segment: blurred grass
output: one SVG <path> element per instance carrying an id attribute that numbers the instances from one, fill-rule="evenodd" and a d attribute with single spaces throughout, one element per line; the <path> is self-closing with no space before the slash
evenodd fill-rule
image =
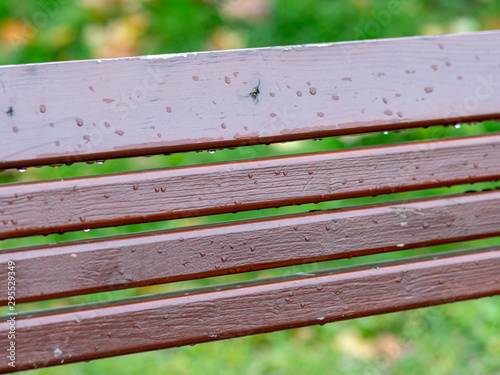
<path id="1" fill-rule="evenodd" d="M 493 0 L 468 1 L 464 0 L 415 0 L 399 1 L 353 0 L 349 1 L 259 0 L 136 0 L 84 0 L 71 2 L 64 0 L 40 0 L 36 2 L 0 2 L 0 64 L 11 64 L 209 50 L 327 42 L 482 30 L 500 28 L 500 2 Z M 500 374 L 500 301 L 497 297 L 386 315 L 212 343 L 183 348 L 145 353 L 33 371 L 32 374 L 156 374 L 162 372 L 173 374 L 213 373 L 218 374 L 302 374 L 320 373 L 365 374 Z M 108 161 L 103 164 L 78 163 L 71 166 L 32 168 L 23 173 L 10 170 L 0 173 L 0 183 L 28 181 L 196 164 L 298 153 L 311 152 L 448 137 L 472 135 L 499 131 L 499 122 L 490 121 L 472 126 L 464 123 L 460 128 L 439 126 L 421 129 L 333 138 L 248 147 L 207 153 L 185 153 Z M 333 209 L 348 205 L 369 204 L 391 199 L 399 199 L 497 187 L 498 182 L 475 185 L 341 201 L 236 214 L 221 215 L 63 234 L 2 241 L 0 247 L 7 248 L 81 239 L 147 230 L 158 230 L 223 221 L 307 211 L 313 209 Z M 226 282 L 352 264 L 361 261 L 385 259 L 395 254 L 382 254 L 361 259 L 343 260 L 316 265 L 303 265 L 285 269 L 135 289 L 48 302 L 23 307 L 28 309 L 91 301 L 193 287 L 215 282 Z M 434 248 L 404 251 L 400 256 L 452 249 L 452 244 Z M 460 246 L 480 246 L 500 243 L 498 238 L 465 243 Z"/>

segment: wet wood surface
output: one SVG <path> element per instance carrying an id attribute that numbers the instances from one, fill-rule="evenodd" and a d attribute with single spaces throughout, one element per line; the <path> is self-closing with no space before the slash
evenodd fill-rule
<path id="1" fill-rule="evenodd" d="M 4 185 L 0 187 L 0 238 L 6 238 L 128 224 L 308 203 L 461 184 L 500 179 L 500 135 L 483 136 L 322 153 L 159 170 L 32 183 Z"/>
<path id="2" fill-rule="evenodd" d="M 299 46 L 24 65 L 0 67 L 0 169 L 228 147 L 500 118 L 499 80 L 500 68 L 500 30 L 477 33 Z M 415 190 L 500 179 L 500 134 L 481 136 L 119 174 L 4 185 L 0 187 L 0 239 L 284 206 Z M 263 282 L 224 286 L 134 301 L 118 300 L 79 307 L 59 308 L 30 316 L 20 314 L 16 327 L 16 371 L 243 336 L 500 294 L 500 250 L 494 248 L 394 263 L 298 277 L 292 275 Z M 15 260 L 18 303 L 350 257 L 495 236 L 500 235 L 500 191 L 483 192 L 239 222 L 90 241 L 0 251 L 0 279 L 6 281 L 8 260 Z M 8 349 L 8 316 L 0 320 L 0 345 Z M 0 361 L 0 372 L 12 371 L 5 361 Z M 0 302 L 7 303 L 6 290 L 0 292 Z"/>
<path id="3" fill-rule="evenodd" d="M 54 163 L 66 163 L 138 155 L 227 147 L 412 127 L 500 118 L 500 100 L 497 94 L 500 69 L 500 31 L 478 33 L 269 48 L 52 63 L 0 67 L 0 122 L 3 128 L 0 152 L 0 169 Z"/>
<path id="4" fill-rule="evenodd" d="M 491 251 L 437 259 L 299 279 L 135 303 L 21 319 L 17 321 L 17 351 L 16 364 L 18 370 L 82 361 L 91 359 L 205 342 L 355 318 L 500 294 L 500 250 Z M 10 323 L 0 322 L 0 345 L 8 349 L 7 331 Z M 4 360 L 0 365 L 0 372 L 6 372 L 11 370 Z"/>
<path id="5" fill-rule="evenodd" d="M 284 217 L 275 219 L 257 220 L 200 228 L 187 229 L 122 238 L 48 246 L 17 251 L 0 253 L 0 280 L 7 279 L 8 263 L 11 259 L 17 264 L 16 297 L 18 302 L 48 299 L 67 296 L 228 274 L 385 252 L 500 235 L 500 191 L 488 192 L 409 202 Z M 6 304 L 8 293 L 0 290 L 0 302 Z"/>

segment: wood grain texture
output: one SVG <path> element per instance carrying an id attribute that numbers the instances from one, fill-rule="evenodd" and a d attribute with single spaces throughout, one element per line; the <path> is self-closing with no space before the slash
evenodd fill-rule
<path id="1" fill-rule="evenodd" d="M 0 67 L 0 123 L 3 127 L 0 151 L 0 169 L 38 165 L 237 146 L 421 126 L 500 118 L 500 31 L 467 34 L 327 44 Z M 500 294 L 500 249 L 480 249 L 467 254 L 447 254 L 435 259 L 403 260 L 386 265 L 282 278 L 239 285 L 216 286 L 206 290 L 89 305 L 18 317 L 16 331 L 16 371 L 230 338 Z M 307 203 L 500 179 L 500 133 L 484 136 L 111 175 L 0 186 L 0 239 Z M 500 235 L 500 191 L 488 192 L 249 221 L 116 238 L 0 252 L 0 280 L 7 280 L 7 261 L 16 260 L 17 303 L 341 258 Z M 0 321 L 0 346 L 8 348 L 9 321 Z M 0 373 L 13 370 L 1 360 Z M 6 290 L 2 290 L 0 301 L 6 303 Z"/>
<path id="2" fill-rule="evenodd" d="M 16 299 L 18 303 L 39 300 L 198 278 L 363 255 L 500 235 L 500 190 L 475 194 L 334 211 L 264 220 L 256 220 L 238 223 L 105 240 L 36 248 L 0 253 L 0 280 L 7 280 L 8 260 L 16 262 Z M 0 303 L 6 304 L 8 290 L 0 291 Z"/>
<path id="3" fill-rule="evenodd" d="M 0 122 L 4 129 L 0 154 L 0 169 L 36 165 L 235 146 L 420 126 L 499 118 L 500 31 L 478 33 L 255 49 L 38 64 L 0 67 Z"/>
<path id="4" fill-rule="evenodd" d="M 500 179 L 500 134 L 475 137 L 341 151 L 159 170 L 32 183 L 4 185 L 0 187 L 0 238 L 15 237 L 178 218 L 248 210 L 421 189 L 488 180 Z"/>
<path id="5" fill-rule="evenodd" d="M 48 366 L 116 355 L 199 343 L 341 320 L 500 294 L 500 250 L 490 251 L 377 268 L 265 284 L 108 307 L 20 319 L 16 322 L 17 350 L 16 364 L 18 370 Z M 9 348 L 7 337 L 8 322 L 0 322 L 0 346 Z M 4 361 L 0 365 L 0 372 L 7 372 L 11 370 Z"/>

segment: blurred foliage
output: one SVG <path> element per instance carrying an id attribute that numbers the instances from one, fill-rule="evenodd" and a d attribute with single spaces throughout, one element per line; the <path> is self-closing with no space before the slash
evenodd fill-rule
<path id="1" fill-rule="evenodd" d="M 105 1 L 93 0 L 69 1 L 65 0 L 40 0 L 27 2 L 4 1 L 0 3 L 0 64 L 39 62 L 195 51 L 338 41 L 471 31 L 500 28 L 500 2 L 493 0 L 442 0 L 438 1 L 424 0 L 391 1 L 371 0 L 332 1 L 324 0 L 305 1 L 301 0 L 112 0 Z"/>
<path id="2" fill-rule="evenodd" d="M 241 48 L 475 31 L 500 28 L 500 0 L 388 0 L 309 0 L 79 0 L 38 0 L 28 2 L 0 1 L 0 64 L 13 64 Z M 330 324 L 322 327 L 311 327 L 195 346 L 133 355 L 34 371 L 30 374 L 155 374 L 163 372 L 174 374 L 214 373 L 219 374 L 326 374 L 338 372 L 348 374 L 472 374 L 500 374 L 500 307 L 498 298 L 486 299 Z M 23 173 L 10 170 L 0 174 L 1 183 L 57 178 L 154 168 L 337 149 L 447 137 L 472 135 L 498 131 L 498 122 L 488 121 L 481 124 L 417 129 L 396 132 L 328 138 L 319 142 L 305 141 L 247 147 L 233 150 L 219 150 L 215 153 L 186 153 L 109 161 L 90 165 L 78 163 L 71 166 L 32 168 Z M 474 185 L 340 201 L 250 212 L 93 230 L 89 233 L 82 232 L 2 241 L 2 248 L 90 238 L 146 230 L 159 230 L 206 223 L 374 203 L 383 201 L 498 187 L 498 182 Z M 101 300 L 194 287 L 216 282 L 228 282 L 336 266 L 390 258 L 393 254 L 375 256 L 216 278 L 209 280 L 155 286 L 21 306 L 30 309 Z M 404 251 L 401 256 L 453 249 L 451 244 L 433 248 Z M 480 246 L 499 243 L 499 238 L 474 241 L 461 246 Z"/>

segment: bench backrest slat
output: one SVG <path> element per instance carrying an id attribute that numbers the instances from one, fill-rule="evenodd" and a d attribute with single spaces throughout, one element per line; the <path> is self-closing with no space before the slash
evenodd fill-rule
<path id="1" fill-rule="evenodd" d="M 256 220 L 233 224 L 164 232 L 121 238 L 43 247 L 0 253 L 0 278 L 7 278 L 8 262 L 12 260 L 17 264 L 19 289 L 16 297 L 18 302 L 47 299 L 169 282 L 221 275 L 385 252 L 500 235 L 500 191 L 473 194 L 351 209 L 262 220 Z M 0 290 L 0 303 L 6 303 L 8 293 Z M 50 272 L 56 263 L 58 272 Z"/>
<path id="2" fill-rule="evenodd" d="M 28 368 L 30 363 L 49 365 L 59 364 L 66 358 L 66 363 L 135 352 L 193 344 L 315 324 L 319 324 L 353 318 L 500 294 L 500 249 L 485 252 L 432 260 L 402 264 L 337 274 L 311 277 L 301 279 L 143 302 L 29 318 L 18 322 L 18 331 L 29 332 L 31 339 L 18 341 L 17 358 L 19 369 Z M 0 322 L 0 331 L 7 331 L 9 322 Z M 0 364 L 0 371 L 10 370 L 5 361 Z"/>
<path id="3" fill-rule="evenodd" d="M 317 45 L 128 58 L 0 67 L 0 112 L 7 131 L 2 134 L 4 144 L 0 152 L 0 169 L 54 163 L 60 163 L 192 150 L 239 146 L 252 143 L 263 143 L 437 124 L 443 124 L 499 118 L 500 112 L 494 92 L 499 83 L 492 81 L 492 74 L 500 72 L 500 31 L 469 34 L 420 37 Z"/>
<path id="4" fill-rule="evenodd" d="M 332 152 L 258 160 L 159 170 L 154 171 L 10 185 L 0 186 L 0 202 L 4 219 L 0 226 L 0 239 L 7 238 L 187 217 L 232 212 L 404 191 L 476 182 L 500 178 L 500 135 L 482 136 L 354 150 Z M 456 155 L 453 160 L 448 159 L 449 154 Z"/>

